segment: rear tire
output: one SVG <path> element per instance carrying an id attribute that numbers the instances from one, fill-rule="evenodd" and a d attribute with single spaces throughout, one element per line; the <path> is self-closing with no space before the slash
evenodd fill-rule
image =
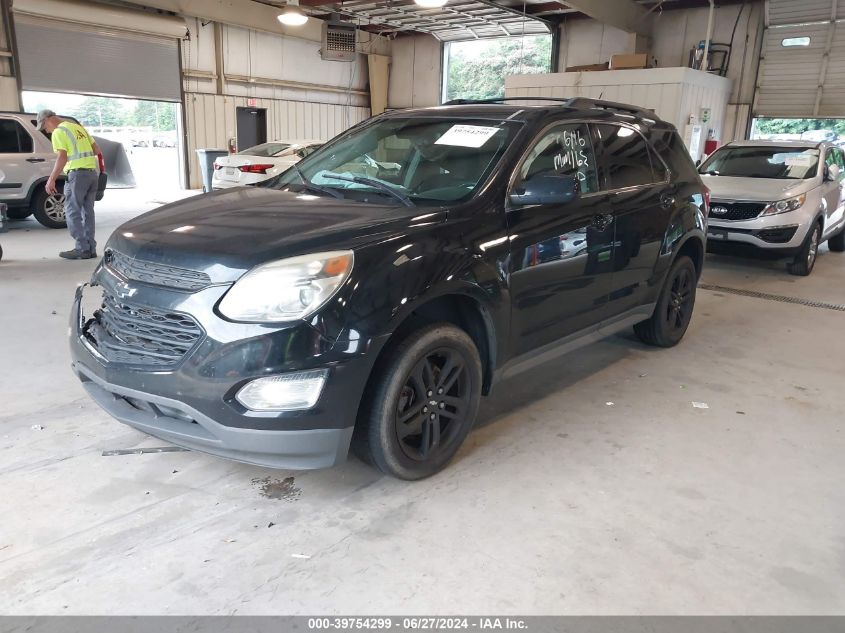
<path id="1" fill-rule="evenodd" d="M 788 266 L 789 273 L 798 276 L 808 276 L 813 270 L 817 257 L 821 234 L 821 223 L 815 223 L 794 259 Z"/>
<path id="2" fill-rule="evenodd" d="M 37 190 L 32 199 L 31 210 L 37 221 L 47 228 L 61 229 L 67 227 L 64 209 L 64 202 L 65 198 L 63 193 L 52 195 L 48 194 L 43 186 Z"/>
<path id="3" fill-rule="evenodd" d="M 448 323 L 437 323 L 414 331 L 386 353 L 378 363 L 365 394 L 355 431 L 354 451 L 386 474 L 405 480 L 418 480 L 434 474 L 444 468 L 454 456 L 472 427 L 479 407 L 482 382 L 482 368 L 477 348 L 466 332 Z"/>
<path id="4" fill-rule="evenodd" d="M 32 215 L 32 209 L 25 207 L 7 208 L 7 217 L 11 220 L 23 220 Z"/>
<path id="5" fill-rule="evenodd" d="M 690 323 L 694 307 L 697 284 L 697 271 L 692 260 L 686 256 L 681 256 L 675 261 L 668 274 L 653 314 L 648 320 L 635 324 L 634 331 L 645 344 L 661 347 L 672 347 L 681 341 Z"/>
<path id="6" fill-rule="evenodd" d="M 845 252 L 845 226 L 834 236 L 828 239 L 828 247 L 830 251 L 835 252 Z"/>

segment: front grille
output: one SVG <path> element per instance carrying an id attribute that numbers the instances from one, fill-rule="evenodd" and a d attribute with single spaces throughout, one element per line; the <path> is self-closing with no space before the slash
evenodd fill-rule
<path id="1" fill-rule="evenodd" d="M 189 315 L 133 305 L 106 294 L 102 305 L 86 328 L 85 334 L 101 356 L 109 362 L 165 368 L 175 366 L 196 344 L 204 333 L 197 322 Z"/>
<path id="2" fill-rule="evenodd" d="M 759 216 L 762 211 L 768 206 L 766 203 L 746 202 L 736 202 L 732 203 L 713 201 L 710 208 L 710 217 L 715 220 L 741 221 L 753 219 Z"/>
<path id="3" fill-rule="evenodd" d="M 109 249 L 104 256 L 107 266 L 126 279 L 159 286 L 194 292 L 208 287 L 211 283 L 210 277 L 205 273 L 198 271 L 130 258 L 122 253 Z"/>

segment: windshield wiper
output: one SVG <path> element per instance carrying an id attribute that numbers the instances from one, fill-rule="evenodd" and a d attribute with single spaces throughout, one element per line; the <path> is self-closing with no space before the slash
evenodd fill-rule
<path id="1" fill-rule="evenodd" d="M 292 167 L 302 182 L 302 184 L 305 188 L 331 196 L 337 199 L 345 199 L 342 193 L 336 189 L 321 186 L 313 183 L 304 176 L 295 162 Z"/>
<path id="2" fill-rule="evenodd" d="M 338 174 L 331 172 L 323 172 L 320 176 L 334 179 L 368 185 L 386 193 L 398 200 L 408 207 L 413 207 L 415 206 L 409 197 L 395 190 L 389 186 L 376 179 L 372 179 L 364 176 L 354 175 L 346 176 L 348 175 Z"/>

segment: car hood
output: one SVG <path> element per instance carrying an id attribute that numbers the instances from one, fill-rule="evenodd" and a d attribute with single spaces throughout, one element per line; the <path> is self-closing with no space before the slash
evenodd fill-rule
<path id="1" fill-rule="evenodd" d="M 711 193 L 711 198 L 715 200 L 741 200 L 771 202 L 806 193 L 818 185 L 815 178 L 803 180 L 752 178 L 702 175 L 702 180 Z"/>
<path id="2" fill-rule="evenodd" d="M 322 251 L 351 249 L 369 243 L 401 235 L 446 219 L 446 211 L 373 204 L 293 193 L 264 188 L 244 187 L 195 196 L 160 208 L 129 221 L 116 230 L 107 246 L 135 259 L 206 272 L 214 283 L 232 282 L 255 265 L 281 258 Z"/>

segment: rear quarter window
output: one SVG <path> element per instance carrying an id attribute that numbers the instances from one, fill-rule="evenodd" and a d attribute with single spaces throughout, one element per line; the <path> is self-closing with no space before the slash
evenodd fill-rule
<path id="1" fill-rule="evenodd" d="M 674 129 L 654 129 L 649 136 L 653 148 L 669 168 L 671 172 L 682 180 L 695 182 L 699 180 L 698 171 L 682 139 Z"/>

